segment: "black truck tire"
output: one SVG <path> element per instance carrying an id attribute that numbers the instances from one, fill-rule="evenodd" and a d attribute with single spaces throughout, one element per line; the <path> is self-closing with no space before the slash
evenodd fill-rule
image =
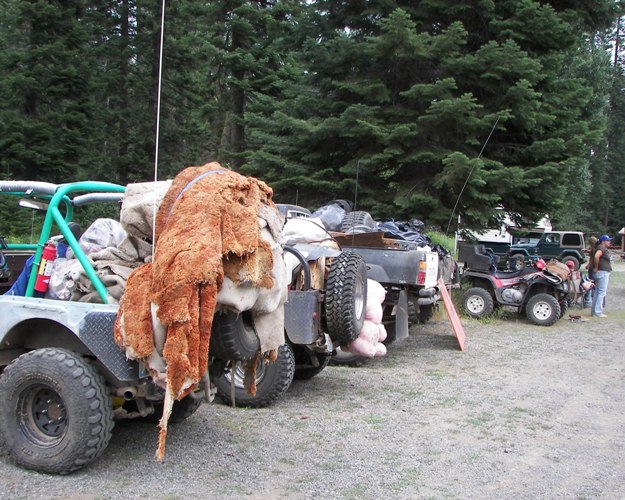
<path id="1" fill-rule="evenodd" d="M 254 329 L 252 322 L 250 313 L 247 311 L 239 314 L 229 311 L 215 314 L 213 321 L 210 344 L 211 355 L 223 360 L 230 360 L 239 361 L 252 359 L 260 349 L 260 341 Z"/>
<path id="2" fill-rule="evenodd" d="M 560 305 L 555 297 L 546 293 L 538 293 L 529 299 L 526 306 L 526 315 L 530 322 L 539 326 L 551 326 L 554 324 L 560 319 L 561 313 Z"/>
<path id="3" fill-rule="evenodd" d="M 419 306 L 419 310 L 417 314 L 418 322 L 420 324 L 424 324 L 431 320 L 434 315 L 435 309 L 434 303 L 427 305 Z M 409 303 L 409 309 L 411 304 Z"/>
<path id="4" fill-rule="evenodd" d="M 465 292 L 462 297 L 462 306 L 465 313 L 471 317 L 478 319 L 486 317 L 492 314 L 494 309 L 494 301 L 492 296 L 487 289 L 479 287 L 472 287 Z"/>
<path id="5" fill-rule="evenodd" d="M 314 377 L 323 371 L 328 365 L 330 361 L 331 356 L 324 354 L 314 354 L 318 362 L 318 366 L 307 366 L 298 368 L 299 360 L 298 352 L 297 351 L 298 347 L 294 345 L 293 349 L 295 355 L 296 363 L 294 375 L 294 379 L 299 380 L 308 380 Z M 305 356 L 308 357 L 308 355 L 304 353 Z"/>
<path id="6" fill-rule="evenodd" d="M 248 395 L 243 383 L 245 370 L 237 363 L 234 369 L 223 373 L 213 381 L 217 389 L 217 395 L 225 404 L 232 405 L 231 390 L 231 380 L 233 375 L 235 382 L 235 396 L 234 401 L 236 406 L 245 407 L 259 408 L 268 406 L 283 396 L 290 386 L 294 376 L 295 364 L 293 351 L 287 343 L 278 348 L 278 357 L 274 362 L 266 364 L 260 359 L 256 371 L 256 396 Z"/>
<path id="7" fill-rule="evenodd" d="M 346 214 L 341 224 L 341 232 L 348 232 L 354 228 L 358 226 L 363 226 L 361 227 L 372 229 L 376 227 L 376 223 L 368 212 L 364 211 L 354 211 Z"/>
<path id="8" fill-rule="evenodd" d="M 370 359 L 363 356 L 344 351 L 337 347 L 336 353 L 331 359 L 330 363 L 334 366 L 345 366 L 356 367 L 361 366 L 368 362 Z"/>
<path id="9" fill-rule="evenodd" d="M 382 322 L 386 330 L 387 336 L 383 343 L 387 346 L 393 343 L 396 339 L 396 318 L 393 312 L 394 308 L 394 304 L 388 304 L 384 305 L 383 312 L 383 317 Z M 409 300 L 409 306 L 411 303 Z"/>
<path id="10" fill-rule="evenodd" d="M 566 314 L 567 313 L 570 306 L 570 298 L 567 296 L 560 300 L 558 301 L 560 308 L 559 319 L 563 318 Z"/>
<path id="11" fill-rule="evenodd" d="M 100 456 L 108 445 L 114 424 L 112 405 L 107 386 L 99 373 L 84 357 L 64 349 L 44 348 L 25 353 L 6 367 L 0 379 L 0 432 L 4 439 L 6 448 L 15 461 L 21 466 L 41 472 L 57 474 L 68 474 L 85 466 Z"/>
<path id="12" fill-rule="evenodd" d="M 342 345 L 346 345 L 356 339 L 360 333 L 365 319 L 367 290 L 367 272 L 365 262 L 360 255 L 350 252 L 342 252 L 339 256 L 335 257 L 330 266 L 326 283 L 326 291 L 324 305 L 328 333 L 332 339 Z"/>

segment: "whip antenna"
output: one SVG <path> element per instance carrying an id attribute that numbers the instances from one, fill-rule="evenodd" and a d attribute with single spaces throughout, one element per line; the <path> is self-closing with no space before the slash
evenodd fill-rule
<path id="1" fill-rule="evenodd" d="M 357 209 L 358 190 L 359 178 L 359 168 L 360 158 L 357 162 L 356 171 L 356 181 L 354 199 L 354 211 L 358 210 Z"/>
<path id="2" fill-rule="evenodd" d="M 161 27 L 159 53 L 159 64 L 157 90 L 157 112 L 156 121 L 155 144 L 154 180 L 155 184 L 158 180 L 158 167 L 159 147 L 160 125 L 161 92 L 162 86 L 163 47 L 164 45 L 164 31 L 165 9 L 166 0 L 162 0 Z M 152 254 L 154 255 L 155 251 L 156 215 L 156 183 L 154 189 L 152 240 Z"/>
<path id="3" fill-rule="evenodd" d="M 445 234 L 448 234 L 452 219 L 459 202 L 464 190 L 468 183 L 470 177 L 476 166 L 475 164 L 469 172 L 462 188 L 458 196 L 455 204 L 452 210 L 448 224 Z M 476 159 L 479 159 L 481 156 L 492 135 L 499 120 L 498 116 L 497 119 L 493 126 Z"/>

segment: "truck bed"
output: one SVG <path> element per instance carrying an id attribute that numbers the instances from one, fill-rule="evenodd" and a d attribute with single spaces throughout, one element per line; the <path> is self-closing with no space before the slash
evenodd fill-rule
<path id="1" fill-rule="evenodd" d="M 438 255 L 434 252 L 423 247 L 419 247 L 415 242 L 410 241 L 385 238 L 383 232 L 353 234 L 337 233 L 332 234 L 343 250 L 352 251 L 359 254 L 363 257 L 368 268 L 368 277 L 383 284 L 435 287 L 438 275 Z M 424 282 L 419 282 L 419 267 L 421 262 L 425 262 L 426 275 Z"/>

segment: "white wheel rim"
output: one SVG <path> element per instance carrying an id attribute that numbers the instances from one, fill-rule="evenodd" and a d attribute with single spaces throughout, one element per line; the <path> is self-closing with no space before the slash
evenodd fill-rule
<path id="1" fill-rule="evenodd" d="M 466 302 L 467 310 L 474 314 L 478 314 L 483 311 L 485 307 L 485 303 L 482 297 L 475 295 L 468 298 Z"/>
<path id="2" fill-rule="evenodd" d="M 548 319 L 552 313 L 552 308 L 548 303 L 544 302 L 539 302 L 535 304 L 532 310 L 535 317 L 542 320 Z"/>

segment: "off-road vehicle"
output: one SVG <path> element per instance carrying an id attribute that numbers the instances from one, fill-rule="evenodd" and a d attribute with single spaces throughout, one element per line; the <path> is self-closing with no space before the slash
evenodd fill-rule
<path id="1" fill-rule="evenodd" d="M 556 259 L 564 263 L 571 262 L 574 270 L 578 270 L 581 264 L 585 262 L 586 258 L 584 251 L 585 245 L 584 236 L 582 232 L 570 231 L 548 231 L 543 233 L 536 243 L 519 243 L 512 245 L 508 251 L 509 264 L 512 269 L 520 269 L 531 261 L 540 258 L 546 261 L 552 259 Z"/>
<path id="2" fill-rule="evenodd" d="M 108 445 L 115 419 L 141 418 L 156 421 L 162 415 L 164 391 L 155 384 L 142 364 L 126 359 L 125 353 L 114 343 L 113 328 L 119 306 L 110 303 L 107 288 L 79 244 L 76 229 L 71 225 L 75 210 L 93 203 L 121 203 L 126 187 L 103 182 L 81 182 L 59 185 L 42 182 L 0 181 L 0 194 L 44 211 L 43 225 L 36 244 L 5 244 L 7 254 L 32 257 L 33 265 L 21 295 L 0 295 L 0 434 L 9 453 L 19 465 L 42 472 L 66 474 L 85 466 L 100 456 Z M 259 363 L 257 371 L 257 396 L 250 405 L 266 405 L 283 395 L 295 375 L 304 378 L 314 376 L 326 366 L 336 346 L 356 338 L 364 318 L 366 283 L 364 264 L 358 256 L 343 253 L 329 262 L 327 286 L 322 290 L 310 288 L 307 262 L 301 264 L 302 285 L 292 288 L 286 308 L 285 331 L 288 342 L 279 348 L 277 361 L 269 364 Z M 247 313 L 238 314 L 225 310 L 215 315 L 211 338 L 208 375 L 194 393 L 175 403 L 169 422 L 175 423 L 190 416 L 218 390 L 223 395 L 232 395 L 229 380 L 224 386 L 224 374 L 234 373 L 241 385 L 235 387 L 236 401 L 245 405 L 247 397 L 242 385 L 242 363 L 248 363 L 259 349 L 259 342 Z M 52 240 L 60 245 L 62 238 L 69 245 L 83 272 L 95 289 L 101 303 L 57 300 L 37 296 L 37 282 L 45 248 Z M 17 280 L 20 270 L 15 268 L 4 283 L 5 289 Z"/>

